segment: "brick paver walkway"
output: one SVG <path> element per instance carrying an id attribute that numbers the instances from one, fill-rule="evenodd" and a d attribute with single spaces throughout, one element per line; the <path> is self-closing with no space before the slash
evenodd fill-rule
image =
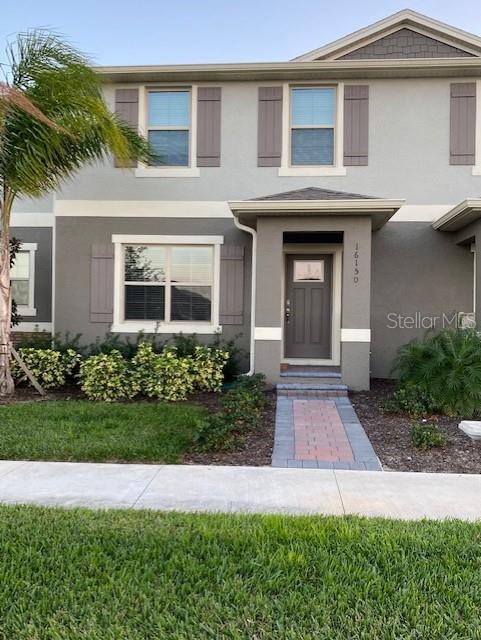
<path id="1" fill-rule="evenodd" d="M 364 470 L 383 470 L 368 438 L 358 419 L 350 400 L 346 397 L 304 397 L 299 393 L 292 397 L 279 395 L 277 399 L 276 427 L 272 466 L 282 467 L 322 468 Z"/>

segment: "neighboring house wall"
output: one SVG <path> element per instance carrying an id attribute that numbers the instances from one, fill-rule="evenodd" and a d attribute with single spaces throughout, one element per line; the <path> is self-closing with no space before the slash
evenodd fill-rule
<path id="1" fill-rule="evenodd" d="M 371 348 L 372 376 L 377 377 L 390 377 L 394 358 L 398 347 L 426 334 L 432 318 L 436 318 L 436 327 L 441 328 L 443 313 L 448 319 L 453 317 L 454 312 L 473 312 L 473 256 L 468 247 L 455 245 L 452 235 L 433 230 L 430 224 L 424 223 L 390 222 L 372 236 L 372 268 L 371 321 L 372 339 Z M 404 328 L 398 326 L 397 315 L 403 316 Z M 418 326 L 409 327 L 413 322 Z"/>
<path id="2" fill-rule="evenodd" d="M 11 227 L 11 237 L 18 239 L 25 243 L 32 243 L 38 245 L 35 253 L 34 304 L 36 311 L 36 316 L 27 316 L 22 314 L 22 322 L 34 324 L 41 323 L 50 323 L 52 320 L 52 228 L 15 227 Z"/>
<path id="3" fill-rule="evenodd" d="M 470 194 L 477 193 L 481 187 L 481 177 L 473 174 L 471 166 L 450 166 L 450 85 L 456 79 L 390 79 L 365 81 L 369 88 L 369 151 L 368 166 L 346 166 L 346 176 L 280 176 L 278 167 L 257 167 L 257 131 L 259 82 L 230 82 L 222 85 L 221 155 L 220 167 L 200 167 L 200 177 L 168 178 L 137 178 L 132 170 L 114 168 L 112 163 L 102 167 L 95 165 L 80 171 L 76 179 L 65 185 L 57 199 L 124 200 L 197 200 L 220 201 L 249 198 L 303 187 L 316 186 L 377 196 L 405 198 L 408 204 L 455 204 Z M 114 87 L 107 87 L 106 93 L 110 106 L 114 107 Z"/>

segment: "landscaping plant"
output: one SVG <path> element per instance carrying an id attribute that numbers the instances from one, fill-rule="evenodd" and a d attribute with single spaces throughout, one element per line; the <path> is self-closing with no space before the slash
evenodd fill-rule
<path id="1" fill-rule="evenodd" d="M 216 449 L 227 448 L 234 443 L 236 439 L 248 430 L 252 430 L 259 426 L 262 418 L 262 412 L 266 403 L 264 392 L 265 383 L 264 376 L 258 374 L 251 377 L 243 377 L 221 398 L 218 412 L 207 416 L 202 422 L 195 438 L 198 450 L 205 451 Z"/>
<path id="2" fill-rule="evenodd" d="M 102 161 L 112 153 L 127 166 L 129 159 L 148 160 L 148 144 L 134 129 L 121 121 L 110 110 L 104 100 L 98 75 L 81 53 L 54 34 L 44 31 L 34 31 L 19 35 L 7 49 L 8 65 L 2 65 L 6 80 L 0 83 L 0 397 L 11 396 L 15 390 L 10 368 L 11 325 L 10 245 L 10 224 L 12 207 L 16 197 L 41 197 L 51 192 L 86 163 Z"/>
<path id="3" fill-rule="evenodd" d="M 444 330 L 438 334 L 426 337 L 422 340 L 415 340 L 400 348 L 394 368 L 399 377 L 401 387 L 416 387 L 420 393 L 431 399 L 434 406 L 447 415 L 468 417 L 481 415 L 481 338 L 474 329 L 459 329 L 457 330 Z"/>
<path id="4" fill-rule="evenodd" d="M 20 357 L 39 383 L 45 389 L 56 389 L 64 386 L 69 379 L 73 377 L 81 361 L 81 356 L 74 349 L 69 349 L 64 352 L 57 351 L 49 349 L 21 348 L 17 351 Z M 12 375 L 17 382 L 26 382 L 27 378 L 17 362 L 12 359 L 11 366 Z"/>
<path id="5" fill-rule="evenodd" d="M 444 447 L 448 441 L 445 433 L 438 428 L 435 424 L 422 422 L 413 422 L 411 426 L 411 438 L 413 445 L 417 448 L 426 450 L 431 448 Z"/>
<path id="6" fill-rule="evenodd" d="M 191 359 L 191 368 L 194 378 L 194 385 L 197 390 L 202 391 L 212 391 L 216 392 L 221 390 L 224 379 L 224 368 L 228 360 L 229 356 L 228 352 L 218 349 L 214 349 L 204 345 L 199 345 L 195 347 L 194 353 Z"/>
<path id="7" fill-rule="evenodd" d="M 405 384 L 404 386 L 400 386 L 392 395 L 390 399 L 384 403 L 383 408 L 385 411 L 393 413 L 405 413 L 414 418 L 418 418 L 436 413 L 437 407 L 431 395 L 421 387 L 411 384 Z"/>
<path id="8" fill-rule="evenodd" d="M 81 364 L 80 369 L 79 377 L 81 384 L 81 388 L 89 399 L 94 400 L 100 400 L 106 402 L 112 402 L 131 399 L 138 393 L 139 389 L 136 378 L 131 373 L 127 364 L 119 351 L 113 351 L 108 354 L 101 354 L 89 357 Z"/>

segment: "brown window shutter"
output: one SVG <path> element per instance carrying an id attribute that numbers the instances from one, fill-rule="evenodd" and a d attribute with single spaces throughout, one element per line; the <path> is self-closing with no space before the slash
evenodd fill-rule
<path id="1" fill-rule="evenodd" d="M 113 318 L 114 275 L 114 244 L 93 244 L 91 252 L 90 296 L 90 322 L 97 323 L 113 323 Z"/>
<path id="2" fill-rule="evenodd" d="M 258 166 L 263 167 L 279 167 L 281 163 L 282 139 L 282 87 L 259 87 L 258 102 Z"/>
<path id="3" fill-rule="evenodd" d="M 346 85 L 344 88 L 344 166 L 361 166 L 368 165 L 369 98 L 369 87 L 366 85 Z"/>
<path id="4" fill-rule="evenodd" d="M 118 117 L 133 128 L 137 130 L 138 128 L 139 112 L 139 93 L 138 89 L 116 89 L 115 94 L 115 111 Z M 138 162 L 121 162 L 115 158 L 114 165 L 117 167 L 136 167 Z"/>
<path id="5" fill-rule="evenodd" d="M 234 246 L 222 245 L 221 250 L 220 281 L 220 325 L 239 325 L 243 324 L 244 290 L 244 258 L 245 248 L 242 246 Z"/>
<path id="6" fill-rule="evenodd" d="M 470 83 L 452 83 L 450 89 L 450 165 L 475 165 L 475 159 L 476 115 L 476 84 L 472 82 Z"/>
<path id="7" fill-rule="evenodd" d="M 199 87 L 197 97 L 197 166 L 202 167 L 219 167 L 221 155 L 221 88 Z"/>

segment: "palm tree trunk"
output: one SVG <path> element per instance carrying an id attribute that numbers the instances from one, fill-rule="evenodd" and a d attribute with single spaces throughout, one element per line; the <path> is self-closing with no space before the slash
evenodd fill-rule
<path id="1" fill-rule="evenodd" d="M 10 369 L 11 337 L 11 298 L 10 275 L 10 242 L 9 231 L 10 213 L 12 201 L 12 197 L 6 197 L 2 200 L 0 197 L 0 218 L 1 222 L 0 237 L 0 398 L 10 397 L 14 392 L 15 388 Z"/>

